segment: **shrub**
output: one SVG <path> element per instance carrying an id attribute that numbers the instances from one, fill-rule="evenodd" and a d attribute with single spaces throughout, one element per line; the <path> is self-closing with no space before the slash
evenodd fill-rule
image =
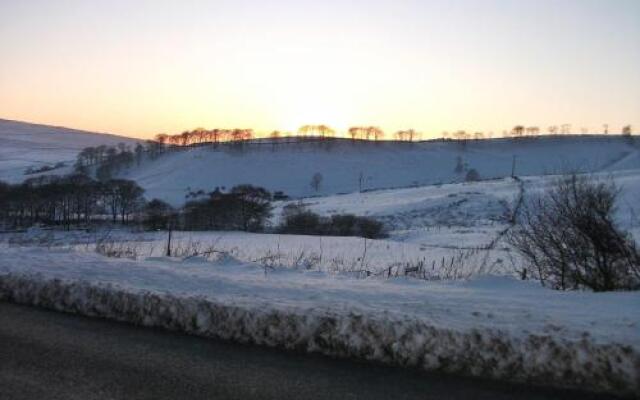
<path id="1" fill-rule="evenodd" d="M 360 217 L 350 214 L 337 214 L 330 217 L 323 217 L 306 209 L 300 204 L 292 204 L 285 207 L 283 211 L 283 221 L 278 230 L 282 233 L 294 234 L 317 235 L 344 236 L 355 236 L 369 238 L 379 238 L 384 237 L 384 227 L 382 223 L 371 218 L 365 217 Z"/>
<path id="2" fill-rule="evenodd" d="M 283 225 L 280 230 L 284 233 L 295 234 L 309 234 L 314 235 L 323 234 L 323 224 L 321 222 L 320 216 L 310 211 L 302 211 L 302 212 L 288 216 L 285 220 Z"/>
<path id="3" fill-rule="evenodd" d="M 522 210 L 516 221 L 517 225 L 508 236 L 509 242 L 522 254 L 529 264 L 527 270 L 544 285 L 560 290 L 586 288 L 596 291 L 629 290 L 640 288 L 640 256 L 635 243 L 627 232 L 622 231 L 614 222 L 613 217 L 618 190 L 613 182 L 601 182 L 585 176 L 578 176 L 574 174 L 560 179 L 542 195 L 523 204 Z"/>
<path id="4" fill-rule="evenodd" d="M 153 199 L 144 206 L 144 218 L 143 222 L 146 229 L 153 230 L 161 230 L 169 228 L 169 222 L 174 212 L 173 208 L 167 203 L 158 199 Z"/>
<path id="5" fill-rule="evenodd" d="M 358 219 L 355 215 L 349 214 L 340 214 L 331 216 L 330 223 L 330 230 L 332 235 L 341 236 L 354 236 L 356 231 Z"/>
<path id="6" fill-rule="evenodd" d="M 371 239 L 385 237 L 383 224 L 380 222 L 371 218 L 363 217 L 357 217 L 358 236 L 360 236 Z"/>
<path id="7" fill-rule="evenodd" d="M 479 172 L 475 169 L 470 169 L 467 173 L 465 177 L 465 181 L 468 182 L 476 182 L 481 180 L 481 178 Z"/>

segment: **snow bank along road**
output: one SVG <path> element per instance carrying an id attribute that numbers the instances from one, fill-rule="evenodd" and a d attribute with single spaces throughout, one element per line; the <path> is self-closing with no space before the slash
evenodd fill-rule
<path id="1" fill-rule="evenodd" d="M 17 400 L 28 399 L 211 399 L 215 398 L 234 399 L 419 399 L 593 399 L 602 397 L 577 392 L 553 390 L 464 378 L 425 374 L 414 371 L 272 350 L 253 346 L 247 346 L 142 328 L 101 320 L 58 313 L 0 302 L 0 398 Z"/>
<path id="2" fill-rule="evenodd" d="M 178 331 L 206 337 L 219 338 L 347 358 L 356 358 L 396 365 L 417 367 L 425 370 L 550 385 L 574 387 L 631 396 L 639 394 L 640 360 L 639 293 L 617 293 L 553 292 L 530 282 L 522 282 L 506 277 L 484 277 L 465 282 L 436 283 L 403 279 L 353 279 L 338 275 L 282 269 L 265 273 L 263 268 L 228 258 L 213 263 L 196 257 L 185 261 L 154 257 L 138 261 L 108 258 L 89 252 L 60 249 L 6 247 L 0 259 L 0 299 Z"/>
<path id="3" fill-rule="evenodd" d="M 26 399 L 195 399 L 289 399 L 426 399 L 587 399 L 603 398 L 597 395 L 565 390 L 554 390 L 473 379 L 437 375 L 315 356 L 279 352 L 267 349 L 187 336 L 94 319 L 57 313 L 0 302 L 0 398 L 17 400 Z"/>

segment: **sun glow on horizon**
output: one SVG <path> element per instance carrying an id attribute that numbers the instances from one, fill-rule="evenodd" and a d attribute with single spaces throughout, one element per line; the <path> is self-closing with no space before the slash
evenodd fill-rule
<path id="1" fill-rule="evenodd" d="M 640 37 L 640 1 L 601 2 L 536 0 L 515 2 L 504 0 L 411 1 L 373 0 L 365 3 L 337 1 L 286 0 L 196 1 L 158 3 L 152 0 L 95 2 L 70 1 L 66 2 L 0 2 L 0 117 L 147 138 L 160 132 L 175 133 L 201 126 L 211 129 L 251 128 L 262 137 L 275 130 L 295 132 L 304 124 L 327 124 L 343 137 L 350 126 L 380 126 L 389 139 L 395 131 L 411 128 L 423 133 L 425 138 L 438 136 L 444 131 L 467 130 L 499 133 L 516 125 L 547 127 L 571 122 L 578 132 L 582 126 L 596 132 L 608 123 L 613 131 L 624 125 L 640 126 L 640 54 L 635 47 Z M 605 31 L 590 28 L 609 24 L 617 29 Z"/>

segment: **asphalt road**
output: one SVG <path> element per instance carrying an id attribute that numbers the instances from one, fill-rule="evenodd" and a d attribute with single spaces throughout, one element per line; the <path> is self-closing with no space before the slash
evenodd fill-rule
<path id="1" fill-rule="evenodd" d="M 465 378 L 428 374 L 418 371 L 329 358 L 206 339 L 0 302 L 0 399 L 229 399 L 493 399 L 595 399 L 601 396 Z"/>

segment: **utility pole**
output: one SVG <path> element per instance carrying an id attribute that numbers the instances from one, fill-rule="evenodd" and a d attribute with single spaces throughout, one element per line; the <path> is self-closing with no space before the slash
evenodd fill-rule
<path id="1" fill-rule="evenodd" d="M 171 218 L 172 218 L 170 215 L 167 228 L 168 226 L 168 234 L 166 250 L 166 255 L 167 257 L 171 257 L 171 246 L 172 232 L 173 226 Z"/>

